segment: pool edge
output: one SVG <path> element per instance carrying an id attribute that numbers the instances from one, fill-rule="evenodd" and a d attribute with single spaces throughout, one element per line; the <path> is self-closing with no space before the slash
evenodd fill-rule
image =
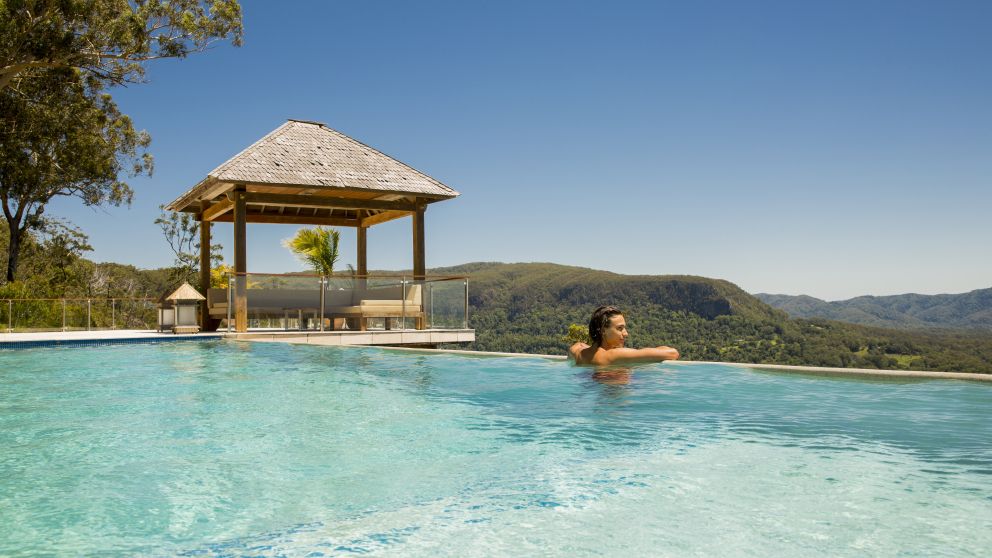
<path id="1" fill-rule="evenodd" d="M 666 365 L 671 366 L 703 364 L 717 364 L 759 370 L 838 376 L 855 376 L 897 378 L 951 379 L 992 382 L 992 374 L 967 373 L 962 372 L 919 371 L 888 370 L 787 365 L 704 361 L 679 360 L 677 361 L 666 361 Z M 377 348 L 399 351 L 458 354 L 468 356 L 491 357 L 522 357 L 539 358 L 564 361 L 568 357 L 560 355 L 474 351 L 457 349 L 432 349 L 382 346 Z"/>

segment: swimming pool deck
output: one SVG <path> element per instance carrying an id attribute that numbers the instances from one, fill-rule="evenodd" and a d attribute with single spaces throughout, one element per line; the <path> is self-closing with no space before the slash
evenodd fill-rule
<path id="1" fill-rule="evenodd" d="M 206 332 L 190 335 L 179 335 L 147 330 L 116 330 L 18 333 L 0 333 L 0 349 L 57 346 L 68 347 L 75 346 L 220 339 L 244 340 L 255 342 L 277 342 L 331 346 L 378 346 L 395 350 L 459 354 L 481 357 L 520 357 L 565 360 L 565 356 L 522 353 L 508 353 L 447 349 L 422 348 L 415 345 L 428 346 L 443 343 L 470 342 L 475 340 L 475 331 L 471 329 L 429 330 L 325 331 L 303 331 L 261 330 L 244 333 Z M 887 370 L 722 362 L 718 364 L 774 372 L 818 375 L 842 377 L 863 377 L 881 379 L 951 379 L 992 382 L 992 374 L 953 372 Z M 667 361 L 666 367 L 702 363 L 703 361 Z"/>

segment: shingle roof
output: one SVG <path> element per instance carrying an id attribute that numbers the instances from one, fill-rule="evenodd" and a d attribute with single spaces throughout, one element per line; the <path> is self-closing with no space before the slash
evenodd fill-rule
<path id="1" fill-rule="evenodd" d="M 366 145 L 320 123 L 298 120 L 290 120 L 210 172 L 207 178 L 170 205 L 192 201 L 191 197 L 202 187 L 219 182 L 234 183 L 296 185 L 307 187 L 341 188 L 415 195 L 443 199 L 458 196 L 458 192 L 436 180 Z"/>

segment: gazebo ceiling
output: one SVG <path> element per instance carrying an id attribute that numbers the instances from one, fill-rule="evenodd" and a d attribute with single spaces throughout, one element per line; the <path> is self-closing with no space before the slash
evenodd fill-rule
<path id="1" fill-rule="evenodd" d="M 165 207 L 169 210 L 202 213 L 205 221 L 233 221 L 233 190 L 240 185 L 245 188 L 247 208 L 246 219 L 249 223 L 322 224 L 336 226 L 369 226 L 411 214 L 423 205 L 459 196 L 458 192 L 430 177 L 364 144 L 319 123 L 291 119 L 209 173 L 205 179 Z"/>

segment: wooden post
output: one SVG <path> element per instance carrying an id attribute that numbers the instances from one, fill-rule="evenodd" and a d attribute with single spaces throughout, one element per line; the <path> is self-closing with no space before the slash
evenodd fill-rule
<path id="1" fill-rule="evenodd" d="M 424 218 L 426 205 L 418 201 L 417 205 L 417 209 L 413 214 L 413 268 L 414 280 L 423 280 L 426 274 L 425 261 L 425 237 Z"/>
<path id="2" fill-rule="evenodd" d="M 247 311 L 247 292 L 246 237 L 246 185 L 237 185 L 233 191 L 234 213 L 234 263 L 236 284 L 234 301 L 235 313 L 235 331 L 239 333 L 246 332 L 248 320 Z"/>
<path id="3" fill-rule="evenodd" d="M 367 211 L 360 209 L 357 212 L 358 227 L 356 227 L 357 239 L 357 249 L 356 268 L 355 273 L 359 276 L 353 284 L 353 290 L 352 297 L 356 300 L 364 294 L 367 288 L 368 283 L 367 276 L 368 272 L 367 257 L 367 232 L 368 228 L 363 221 L 367 216 Z M 349 329 L 357 329 L 362 331 L 366 331 L 366 320 L 363 318 L 346 318 L 345 321 Z"/>
<path id="4" fill-rule="evenodd" d="M 199 277 L 202 294 L 207 297 L 210 284 L 210 256 L 211 234 L 211 222 L 204 220 L 203 213 L 209 206 L 208 201 L 201 201 L 200 204 L 199 224 L 200 228 L 200 262 Z M 208 301 L 203 301 L 200 305 L 200 314 L 199 319 L 201 331 L 212 331 L 210 321 Z"/>
<path id="5" fill-rule="evenodd" d="M 418 200 L 417 209 L 413 215 L 413 248 L 414 252 L 413 265 L 413 285 L 421 284 L 421 298 L 423 295 L 423 286 L 426 277 L 425 256 L 425 236 L 424 217 L 426 205 Z M 420 330 L 424 329 L 424 322 L 422 318 L 418 317 L 416 320 L 416 328 Z M 422 300 L 419 316 L 422 316 Z"/>
<path id="6" fill-rule="evenodd" d="M 367 229 L 361 222 L 365 212 L 359 209 L 358 216 L 359 225 L 357 228 L 357 267 L 356 271 L 358 275 L 367 275 Z"/>

